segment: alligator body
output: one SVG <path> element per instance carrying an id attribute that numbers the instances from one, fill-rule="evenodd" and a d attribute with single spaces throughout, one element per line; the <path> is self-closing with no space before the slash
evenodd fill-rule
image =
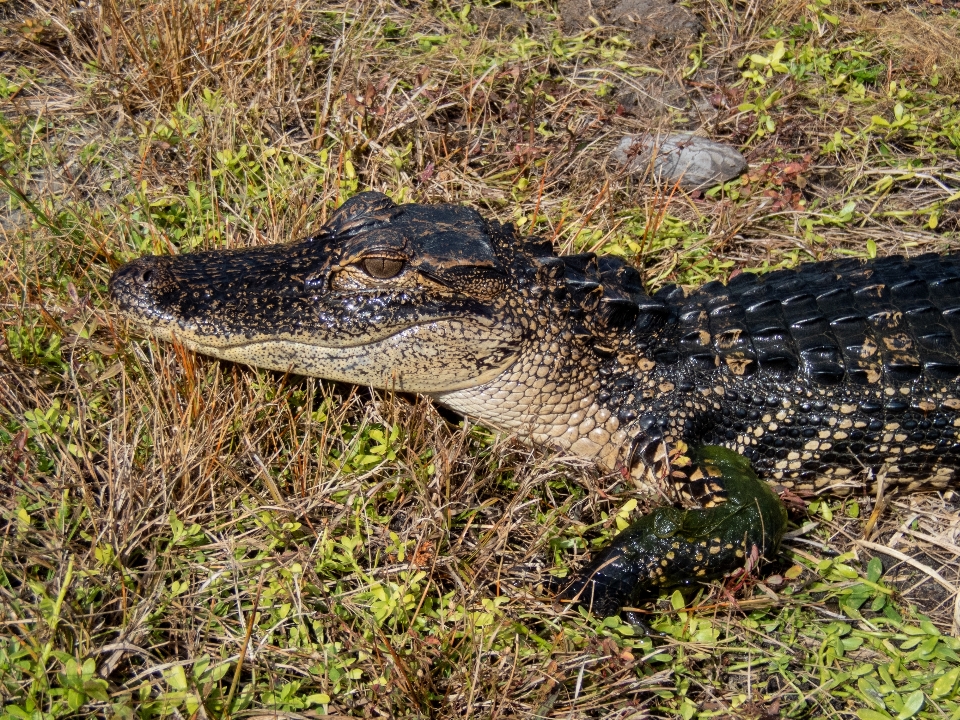
<path id="1" fill-rule="evenodd" d="M 143 257 L 118 270 L 111 281 L 111 297 L 123 313 L 161 338 L 173 338 L 201 353 L 266 368 L 429 395 L 440 403 L 489 425 L 588 458 L 674 505 L 637 521 L 568 590 L 606 614 L 650 589 L 722 575 L 776 549 L 786 523 L 783 508 L 757 476 L 798 492 L 861 493 L 874 484 L 947 487 L 960 465 L 960 255 L 823 262 L 761 276 L 745 273 L 689 291 L 674 285 L 648 295 L 636 270 L 619 259 L 588 254 L 557 257 L 549 241 L 517 238 L 514 230 L 460 206 L 397 205 L 379 193 L 363 193 L 346 202 L 316 236 L 295 243 L 246 250 Z"/>

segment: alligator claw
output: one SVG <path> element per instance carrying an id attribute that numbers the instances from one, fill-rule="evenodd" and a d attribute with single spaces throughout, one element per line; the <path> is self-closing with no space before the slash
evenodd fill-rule
<path id="1" fill-rule="evenodd" d="M 659 508 L 637 520 L 626 529 L 583 570 L 561 594 L 563 599 L 576 601 L 596 614 L 604 616 L 616 614 L 623 607 L 655 594 L 663 588 L 688 585 L 725 576 L 747 564 L 751 557 L 773 558 L 777 552 L 788 521 L 785 508 L 771 488 L 757 476 L 746 459 L 731 450 L 717 446 L 706 446 L 693 455 L 694 464 L 710 476 L 712 482 L 722 487 L 727 500 L 716 507 L 686 510 L 668 506 Z"/>

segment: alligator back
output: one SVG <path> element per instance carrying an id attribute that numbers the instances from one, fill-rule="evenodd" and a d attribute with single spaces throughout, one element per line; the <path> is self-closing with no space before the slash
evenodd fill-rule
<path id="1" fill-rule="evenodd" d="M 910 260 L 897 255 L 870 262 L 855 259 L 809 264 L 795 271 L 780 271 L 762 276 L 742 272 L 726 285 L 712 281 L 682 300 L 676 286 L 665 289 L 655 296 L 677 307 L 679 336 L 677 350 L 689 363 L 710 366 L 722 361 L 738 376 L 761 370 L 785 378 L 799 373 L 827 386 L 848 383 L 866 386 L 882 384 L 900 385 L 926 379 L 936 382 L 954 381 L 960 373 L 960 255 L 944 256 L 929 254 Z"/>
<path id="2" fill-rule="evenodd" d="M 694 411 L 678 410 L 683 422 L 670 428 L 689 442 L 727 445 L 751 459 L 759 472 L 801 489 L 842 489 L 854 474 L 883 474 L 890 483 L 946 485 L 960 464 L 957 430 L 960 420 L 960 255 L 926 255 L 909 260 L 898 256 L 869 261 L 853 259 L 804 265 L 794 271 L 779 271 L 764 276 L 742 273 L 725 285 L 714 281 L 688 294 L 672 285 L 653 296 L 670 311 L 666 328 L 653 352 L 660 378 L 669 378 L 681 392 L 654 401 L 655 415 L 664 417 L 695 396 Z"/>

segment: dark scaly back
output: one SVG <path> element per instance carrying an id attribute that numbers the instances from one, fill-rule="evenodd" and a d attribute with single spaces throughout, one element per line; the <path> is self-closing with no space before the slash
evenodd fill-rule
<path id="1" fill-rule="evenodd" d="M 709 310 L 709 329 L 715 340 L 714 345 L 723 361 L 744 362 L 743 375 L 764 368 L 779 374 L 801 373 L 822 384 L 850 383 L 867 386 L 879 383 L 902 384 L 927 379 L 954 381 L 960 372 L 960 326 L 956 336 L 951 329 L 960 310 L 960 256 L 925 255 L 912 261 L 896 256 L 870 262 L 847 260 L 806 265 L 795 271 L 782 271 L 759 277 L 745 273 L 733 279 L 727 287 L 710 284 L 689 299 Z"/>
<path id="2" fill-rule="evenodd" d="M 668 304 L 647 294 L 639 272 L 620 258 L 589 253 L 561 256 L 554 255 L 550 242 L 527 241 L 525 249 L 538 265 L 553 278 L 560 281 L 560 292 L 569 302 L 568 318 L 569 327 L 577 341 L 588 344 L 601 356 L 610 355 L 618 351 L 628 353 L 643 352 L 654 344 L 670 318 L 672 311 Z"/>
<path id="3" fill-rule="evenodd" d="M 924 382 L 955 384 L 960 371 L 960 255 L 944 256 L 929 254 L 909 261 L 899 255 L 869 262 L 854 259 L 803 265 L 795 271 L 779 271 L 762 276 L 743 272 L 725 285 L 716 281 L 705 285 L 679 303 L 678 343 L 682 358 L 702 369 L 725 366 L 737 378 L 759 372 L 783 378 L 801 376 L 822 385 L 895 386 Z M 676 288 L 667 288 L 655 297 L 665 300 L 676 296 Z"/>
<path id="4" fill-rule="evenodd" d="M 957 426 L 960 422 L 960 256 L 925 255 L 912 260 L 894 256 L 874 261 L 846 260 L 804 265 L 794 271 L 778 271 L 762 277 L 743 273 L 726 285 L 711 282 L 678 302 L 676 334 L 682 355 L 673 366 L 660 369 L 669 375 L 693 377 L 699 389 L 713 383 L 714 392 L 695 423 L 686 423 L 682 433 L 699 442 L 727 445 L 750 458 L 759 472 L 798 489 L 842 491 L 863 484 L 850 482 L 858 474 L 881 474 L 891 484 L 948 486 L 960 464 Z M 672 297 L 677 291 L 666 289 L 657 298 Z"/>

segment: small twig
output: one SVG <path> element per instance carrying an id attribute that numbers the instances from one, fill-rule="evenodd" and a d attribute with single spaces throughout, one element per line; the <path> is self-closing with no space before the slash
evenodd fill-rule
<path id="1" fill-rule="evenodd" d="M 545 160 L 541 178 L 539 185 L 537 199 L 531 219 L 530 226 L 531 232 L 535 232 L 535 226 L 538 218 L 544 187 L 548 172 L 548 160 Z"/>
<path id="2" fill-rule="evenodd" d="M 257 590 L 253 605 L 248 617 L 244 640 L 238 657 L 237 664 L 231 684 L 224 706 L 222 718 L 226 720 L 230 719 L 230 708 L 238 686 L 243 662 L 244 662 L 249 642 L 252 634 L 252 630 L 258 610 L 265 574 L 261 572 Z"/>
<path id="3" fill-rule="evenodd" d="M 908 528 L 920 515 L 920 513 L 914 513 L 909 516 L 905 522 L 901 524 L 900 529 L 891 536 L 887 542 L 888 546 L 892 547 L 898 544 L 902 538 L 904 530 Z"/>
<path id="4" fill-rule="evenodd" d="M 903 553 L 883 545 L 864 540 L 856 540 L 855 542 L 862 547 L 886 554 L 908 564 L 926 574 L 937 582 L 952 594 L 958 594 L 958 589 L 951 584 L 945 579 L 935 570 Z"/>
<path id="5" fill-rule="evenodd" d="M 382 629 L 377 628 L 377 631 L 382 641 L 386 647 L 396 666 L 399 675 L 410 694 L 411 699 L 423 710 L 425 705 L 423 697 L 411 680 L 409 669 L 406 664 L 397 653 Z"/>
<path id="6" fill-rule="evenodd" d="M 285 502 L 275 482 L 269 473 L 265 465 L 253 447 L 248 437 L 244 435 L 244 440 L 248 450 L 250 452 L 255 464 L 260 472 L 269 491 L 275 501 L 281 508 L 285 506 Z"/>
<path id="7" fill-rule="evenodd" d="M 921 532 L 913 530 L 908 527 L 901 530 L 903 532 L 917 538 L 938 546 L 943 549 L 960 557 L 960 546 L 949 542 L 943 539 Z"/>

